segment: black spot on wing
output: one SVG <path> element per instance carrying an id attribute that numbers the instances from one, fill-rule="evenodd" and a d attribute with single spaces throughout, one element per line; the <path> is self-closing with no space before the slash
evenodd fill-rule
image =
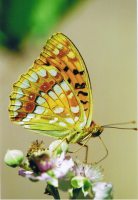
<path id="1" fill-rule="evenodd" d="M 87 101 L 80 100 L 82 104 L 87 104 L 89 102 Z"/>
<path id="2" fill-rule="evenodd" d="M 73 72 L 74 75 L 81 74 L 79 75 L 83 75 L 84 71 L 79 71 L 76 69 L 74 69 Z"/>
<path id="3" fill-rule="evenodd" d="M 64 70 L 66 73 L 69 69 L 69 67 L 67 66 L 66 67 L 65 65 Z"/>
<path id="4" fill-rule="evenodd" d="M 82 75 L 84 74 L 84 71 L 81 71 L 79 72 L 81 76 Z"/>
<path id="5" fill-rule="evenodd" d="M 71 79 L 69 77 L 67 81 L 70 83 L 71 83 Z"/>
<path id="6" fill-rule="evenodd" d="M 73 73 L 75 75 L 79 74 L 79 72 L 76 68 L 75 70 L 74 68 Z"/>
<path id="7" fill-rule="evenodd" d="M 75 83 L 75 89 L 81 89 L 85 88 L 86 83 L 78 84 L 80 83 Z"/>
<path id="8" fill-rule="evenodd" d="M 86 92 L 80 91 L 79 90 L 78 95 L 81 94 L 84 96 L 88 96 L 88 93 Z"/>
<path id="9" fill-rule="evenodd" d="M 50 63 L 48 62 L 45 64 L 48 66 L 50 66 Z"/>

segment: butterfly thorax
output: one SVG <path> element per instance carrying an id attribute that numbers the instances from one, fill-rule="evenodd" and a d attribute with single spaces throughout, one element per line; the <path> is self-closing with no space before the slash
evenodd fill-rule
<path id="1" fill-rule="evenodd" d="M 92 120 L 90 127 L 86 128 L 85 126 L 82 130 L 74 130 L 72 134 L 71 134 L 67 137 L 67 141 L 70 143 L 73 143 L 82 142 L 87 139 L 91 137 L 98 137 L 103 131 L 103 127 L 98 125 L 93 121 Z"/>
<path id="2" fill-rule="evenodd" d="M 93 137 L 97 137 L 103 132 L 104 128 L 102 126 L 98 125 L 93 121 L 92 120 L 90 128 L 88 128 L 90 134 L 91 133 L 92 138 Z"/>

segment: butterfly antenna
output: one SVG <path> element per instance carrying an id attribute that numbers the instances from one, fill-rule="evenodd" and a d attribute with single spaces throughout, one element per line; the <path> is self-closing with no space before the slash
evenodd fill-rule
<path id="1" fill-rule="evenodd" d="M 123 125 L 132 124 L 136 124 L 136 121 L 128 121 L 130 122 L 126 122 L 116 123 L 108 124 L 101 126 L 104 128 L 109 128 L 120 129 L 129 130 L 133 130 L 137 131 L 138 129 L 137 127 L 131 127 L 133 128 L 128 127 L 130 128 L 124 127 L 119 127 L 117 126 Z M 115 126 L 114 127 L 114 125 L 115 125 Z"/>
<path id="2" fill-rule="evenodd" d="M 108 126 L 110 127 L 103 127 L 105 128 L 109 128 L 118 129 L 131 130 L 138 131 L 138 128 L 130 128 L 118 127 Z"/>
<path id="3" fill-rule="evenodd" d="M 132 124 L 136 124 L 136 121 L 132 120 L 134 121 L 123 122 L 119 123 L 114 123 L 103 125 L 103 127 L 113 125 L 123 125 Z"/>

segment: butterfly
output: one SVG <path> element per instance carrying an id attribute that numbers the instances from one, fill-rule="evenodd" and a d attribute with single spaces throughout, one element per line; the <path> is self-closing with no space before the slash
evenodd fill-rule
<path id="1" fill-rule="evenodd" d="M 49 39 L 47 41 L 39 57 L 35 60 L 33 64 L 25 74 L 22 74 L 18 81 L 13 86 L 13 90 L 10 96 L 10 102 L 9 111 L 10 117 L 13 122 L 33 131 L 60 139 L 65 139 L 69 143 L 80 143 L 86 139 L 86 138 L 99 136 L 103 130 L 103 127 L 96 124 L 92 119 L 93 105 L 92 90 L 89 75 L 85 63 L 78 50 L 68 37 L 61 33 L 56 33 Z"/>

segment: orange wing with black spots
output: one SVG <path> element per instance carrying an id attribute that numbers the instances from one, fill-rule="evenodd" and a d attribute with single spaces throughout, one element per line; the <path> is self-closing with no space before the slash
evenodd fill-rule
<path id="1" fill-rule="evenodd" d="M 52 136 L 61 138 L 65 136 L 73 131 L 82 129 L 90 126 L 92 119 L 92 97 L 90 83 L 87 71 L 83 60 L 78 51 L 71 41 L 64 35 L 60 33 L 57 33 L 50 38 L 47 42 L 39 58 L 34 62 L 33 66 L 29 69 L 27 73 L 22 75 L 18 81 L 13 85 L 13 91 L 10 97 L 11 101 L 9 108 L 10 116 L 11 120 L 27 128 Z"/>
<path id="2" fill-rule="evenodd" d="M 39 60 L 38 58 L 35 62 L 36 66 L 41 63 L 42 64 L 47 63 L 48 65 L 51 64 L 55 66 L 60 70 L 63 75 L 64 79 L 68 81 L 68 82 L 73 88 L 75 92 L 79 98 L 80 103 L 83 104 L 84 110 L 87 118 L 87 122 L 86 126 L 89 127 L 92 119 L 92 111 L 93 107 L 92 100 L 92 91 L 90 83 L 89 76 L 84 62 L 79 52 L 75 46 L 68 37 L 60 33 L 58 33 L 54 35 L 49 39 L 44 47 L 44 49 L 40 55 Z"/>

